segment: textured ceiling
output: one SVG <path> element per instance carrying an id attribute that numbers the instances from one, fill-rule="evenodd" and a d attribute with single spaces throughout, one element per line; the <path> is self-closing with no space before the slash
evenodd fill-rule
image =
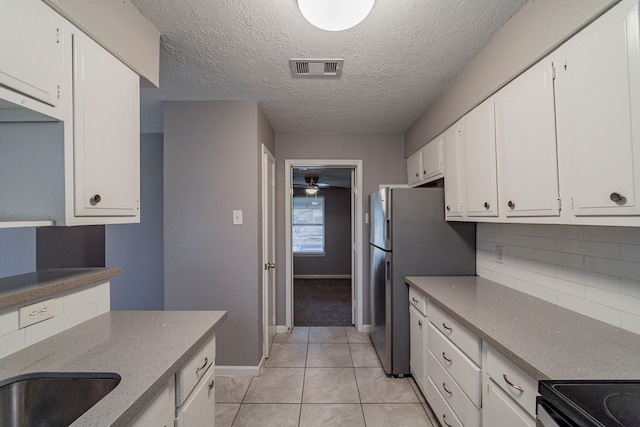
<path id="1" fill-rule="evenodd" d="M 145 89 L 142 96 L 161 100 L 257 100 L 276 132 L 327 132 L 380 133 L 403 132 L 437 97 L 505 22 L 524 4 L 527 0 L 377 0 L 369 16 L 354 28 L 340 32 L 328 32 L 315 28 L 302 17 L 295 0 L 131 0 L 161 32 L 161 62 L 160 89 Z M 290 58 L 344 58 L 344 69 L 340 79 L 293 78 L 289 66 Z"/>

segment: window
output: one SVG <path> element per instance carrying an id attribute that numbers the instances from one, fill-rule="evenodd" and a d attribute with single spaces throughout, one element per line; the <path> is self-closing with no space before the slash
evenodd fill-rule
<path id="1" fill-rule="evenodd" d="M 293 249 L 294 254 L 324 254 L 325 248 L 324 197 L 293 197 L 292 225 L 293 229 L 292 237 Z"/>

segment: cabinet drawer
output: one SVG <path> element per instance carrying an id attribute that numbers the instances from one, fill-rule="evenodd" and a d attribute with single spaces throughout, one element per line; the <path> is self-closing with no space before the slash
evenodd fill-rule
<path id="1" fill-rule="evenodd" d="M 532 416 L 535 418 L 537 387 L 537 382 L 517 367 L 507 360 L 495 350 L 487 346 L 486 372 L 506 393 Z"/>
<path id="2" fill-rule="evenodd" d="M 198 382 L 205 375 L 209 369 L 215 362 L 215 334 L 203 347 L 198 350 L 185 366 L 176 375 L 176 406 L 180 407 L 187 398 Z"/>
<path id="3" fill-rule="evenodd" d="M 427 339 L 429 350 L 442 366 L 453 378 L 476 406 L 480 408 L 481 396 L 481 370 L 431 324 L 429 323 Z M 430 366 L 428 362 L 427 366 Z"/>
<path id="4" fill-rule="evenodd" d="M 439 391 L 441 395 L 447 402 L 456 415 L 465 427 L 478 427 L 480 423 L 480 411 L 448 373 L 431 352 L 428 352 L 428 362 L 429 371 L 428 376 Z"/>
<path id="5" fill-rule="evenodd" d="M 416 308 L 423 316 L 427 316 L 427 302 L 426 298 L 422 295 L 414 288 L 410 286 L 409 289 L 409 300 L 410 304 Z"/>
<path id="6" fill-rule="evenodd" d="M 480 339 L 464 327 L 459 323 L 433 304 L 429 302 L 428 309 L 428 317 L 430 321 L 440 332 L 449 339 L 473 361 L 477 366 L 481 366 L 481 343 Z"/>
<path id="7" fill-rule="evenodd" d="M 438 389 L 433 382 L 431 378 L 427 378 L 427 400 L 442 427 L 465 427 L 453 412 L 451 408 L 440 393 Z"/>

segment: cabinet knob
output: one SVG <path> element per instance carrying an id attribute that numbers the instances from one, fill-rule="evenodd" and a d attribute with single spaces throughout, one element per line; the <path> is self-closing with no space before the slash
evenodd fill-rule
<path id="1" fill-rule="evenodd" d="M 211 380 L 208 385 L 209 389 L 213 389 L 215 385 L 215 380 Z"/>
<path id="2" fill-rule="evenodd" d="M 419 177 L 419 173 L 417 171 L 415 174 L 416 177 Z"/>
<path id="3" fill-rule="evenodd" d="M 515 205 L 512 201 L 509 201 L 508 204 L 507 204 L 510 209 L 514 209 Z"/>
<path id="4" fill-rule="evenodd" d="M 490 206 L 488 202 L 485 202 L 484 204 L 484 208 L 488 210 Z"/>
<path id="5" fill-rule="evenodd" d="M 420 320 L 418 320 L 418 324 L 421 328 L 422 324 L 422 321 Z"/>
<path id="6" fill-rule="evenodd" d="M 93 206 L 97 205 L 101 200 L 101 196 L 98 194 L 97 194 L 90 198 L 90 204 Z"/>
<path id="7" fill-rule="evenodd" d="M 446 207 L 447 212 L 448 211 L 450 211 L 450 207 L 448 204 Z"/>
<path id="8" fill-rule="evenodd" d="M 618 204 L 624 204 L 626 201 L 625 197 L 620 193 L 616 192 L 614 192 L 610 194 L 610 200 Z"/>
<path id="9" fill-rule="evenodd" d="M 427 173 L 427 171 L 425 170 L 423 170 L 423 175 L 426 175 Z"/>

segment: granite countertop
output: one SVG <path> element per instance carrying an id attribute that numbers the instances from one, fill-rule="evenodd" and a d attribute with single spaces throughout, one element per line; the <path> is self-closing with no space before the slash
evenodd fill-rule
<path id="1" fill-rule="evenodd" d="M 227 318 L 226 311 L 115 311 L 104 314 L 6 357 L 0 360 L 0 386 L 6 383 L 8 379 L 26 374 L 42 372 L 68 372 L 115 373 L 121 376 L 121 380 L 115 389 L 71 425 L 76 426 L 126 426 L 166 384 L 169 380 L 214 333 L 216 328 Z"/>
<path id="2" fill-rule="evenodd" d="M 17 305 L 83 286 L 108 280 L 123 273 L 121 268 L 71 268 L 67 269 L 49 269 L 0 279 L 0 309 L 6 307 Z"/>
<path id="3" fill-rule="evenodd" d="M 405 277 L 406 282 L 428 298 L 434 304 L 443 310 L 536 380 L 549 379 L 640 379 L 640 335 L 635 334 L 506 287 L 486 279 L 475 276 L 453 276 L 449 277 Z"/>

